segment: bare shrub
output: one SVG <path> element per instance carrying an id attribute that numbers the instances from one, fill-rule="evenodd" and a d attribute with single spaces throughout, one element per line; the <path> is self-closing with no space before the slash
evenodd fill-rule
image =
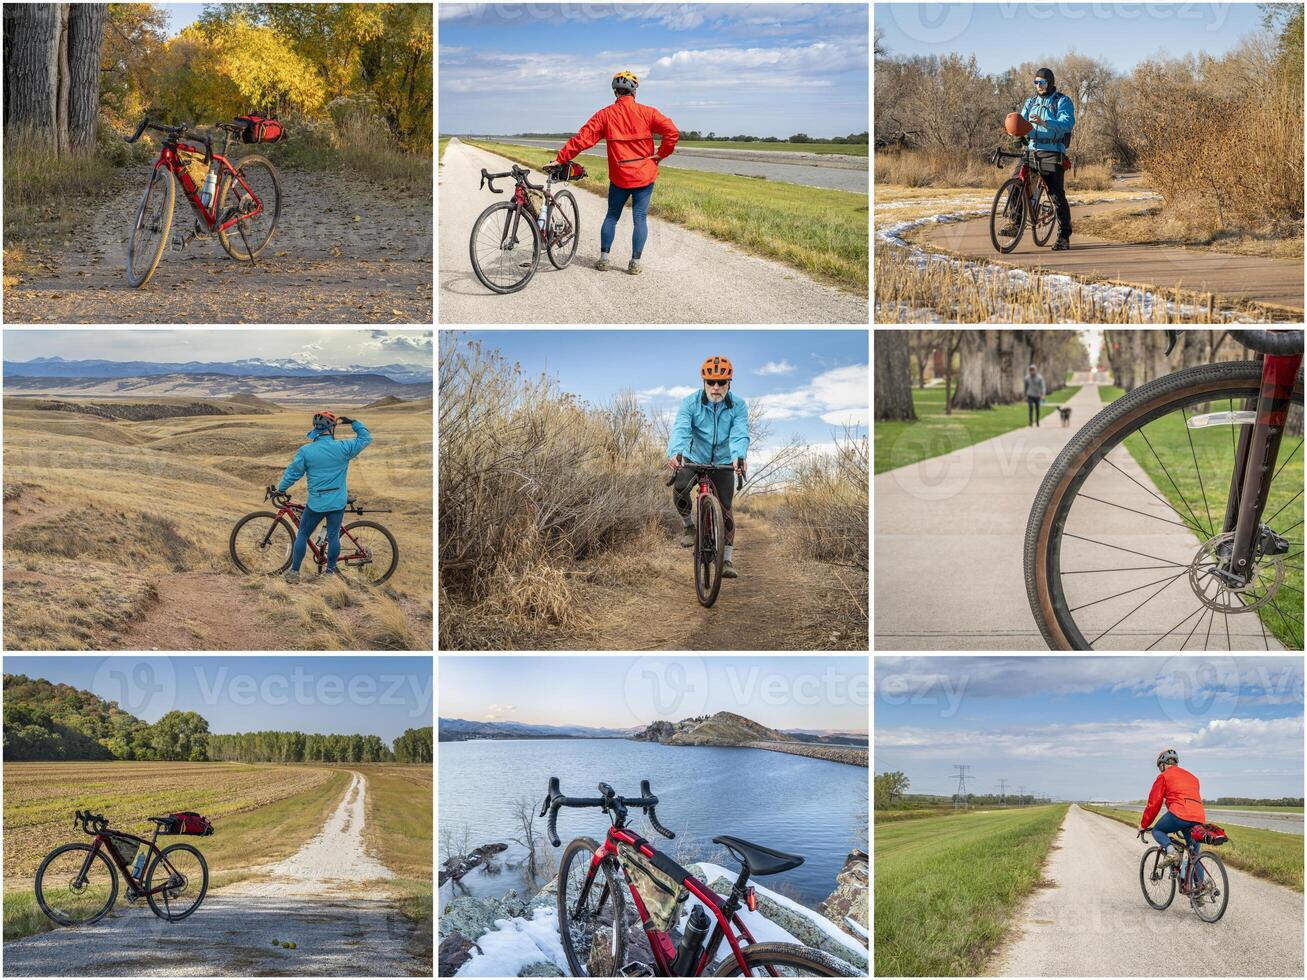
<path id="1" fill-rule="evenodd" d="M 570 577 L 573 563 L 632 539 L 652 520 L 662 519 L 668 505 L 657 476 L 663 453 L 648 418 L 633 396 L 625 393 L 604 407 L 586 404 L 547 377 L 528 377 L 498 352 L 453 334 L 442 337 L 439 373 L 439 549 L 442 646 L 487 645 L 486 627 L 502 637 L 511 627 L 532 631 L 574 628 L 585 622 Z"/>

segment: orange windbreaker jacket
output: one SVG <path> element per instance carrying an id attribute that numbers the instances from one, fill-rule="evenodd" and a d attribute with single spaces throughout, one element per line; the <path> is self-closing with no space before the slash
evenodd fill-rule
<path id="1" fill-rule="evenodd" d="M 596 145 L 601 139 L 606 140 L 609 176 L 612 183 L 623 189 L 639 188 L 655 182 L 658 173 L 656 163 L 649 158 L 655 154 L 653 134 L 663 137 L 657 151 L 658 159 L 664 159 L 672 153 L 679 138 L 679 132 L 674 124 L 654 107 L 637 103 L 633 96 L 625 95 L 593 115 L 581 129 L 558 153 L 558 161 L 567 163 L 580 153 Z"/>
<path id="2" fill-rule="evenodd" d="M 1151 789 L 1140 825 L 1141 829 L 1147 829 L 1159 811 L 1164 799 L 1169 812 L 1184 820 L 1204 822 L 1206 818 L 1200 792 L 1199 781 L 1195 775 L 1177 766 L 1170 766 L 1157 777 Z"/>

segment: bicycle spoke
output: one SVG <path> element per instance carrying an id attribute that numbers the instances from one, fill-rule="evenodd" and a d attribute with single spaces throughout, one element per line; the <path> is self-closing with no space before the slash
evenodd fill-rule
<path id="1" fill-rule="evenodd" d="M 1110 466 L 1145 492 L 1163 504 L 1183 522 L 1182 526 L 1189 527 L 1197 532 L 1207 534 L 1211 533 L 1197 523 L 1197 519 L 1195 516 L 1195 523 L 1191 525 L 1183 521 L 1183 516 L 1167 500 L 1154 490 L 1149 488 L 1119 467 L 1111 460 L 1110 455 L 1103 459 Z"/>

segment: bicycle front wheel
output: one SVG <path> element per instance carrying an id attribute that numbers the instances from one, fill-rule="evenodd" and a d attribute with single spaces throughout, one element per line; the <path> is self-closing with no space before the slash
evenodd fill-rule
<path id="1" fill-rule="evenodd" d="M 129 237 L 127 261 L 127 277 L 129 285 L 136 288 L 144 286 L 152 276 L 161 259 L 169 237 L 175 201 L 176 189 L 172 176 L 166 168 L 158 167 L 154 171 L 144 195 Z"/>
<path id="2" fill-rule="evenodd" d="M 1022 180 L 1014 177 L 1005 182 L 996 194 L 991 210 L 990 223 L 991 241 L 996 251 L 1007 254 L 1014 250 L 1020 242 L 1026 223 L 1025 185 Z"/>
<path id="3" fill-rule="evenodd" d="M 720 977 L 749 976 L 810 977 L 844 977 L 867 976 L 866 969 L 856 970 L 849 963 L 821 950 L 789 943 L 762 942 L 743 946 L 743 955 L 749 970 L 748 974 L 742 973 L 738 962 L 728 949 L 726 958 L 715 974 Z"/>
<path id="4" fill-rule="evenodd" d="M 695 580 L 697 596 L 701 605 L 711 607 L 715 602 L 721 587 L 724 558 L 724 531 L 723 516 L 720 502 L 714 494 L 703 494 L 699 501 L 695 552 Z"/>
<path id="5" fill-rule="evenodd" d="M 103 849 L 98 852 L 83 877 L 83 868 L 90 845 L 75 843 L 56 848 L 42 862 L 35 876 L 35 894 L 39 907 L 53 921 L 64 926 L 88 925 L 99 920 L 112 908 L 118 894 L 118 875 Z"/>
<path id="6" fill-rule="evenodd" d="M 560 939 L 572 976 L 616 976 L 625 963 L 626 947 L 626 908 L 613 860 L 605 860 L 597 871 L 591 863 L 600 846 L 591 838 L 580 837 L 569 843 L 560 858 L 556 895 Z"/>
<path id="7" fill-rule="evenodd" d="M 470 237 L 469 250 L 472 268 L 479 281 L 488 289 L 501 294 L 512 293 L 524 288 L 536 272 L 539 263 L 540 241 L 532 217 L 514 203 L 505 201 L 488 207 L 476 220 Z"/>
<path id="8" fill-rule="evenodd" d="M 1234 415 L 1255 407 L 1261 384 L 1261 362 L 1241 361 L 1202 365 L 1151 381 L 1118 399 L 1088 422 L 1066 446 L 1046 476 L 1031 510 L 1025 541 L 1024 567 L 1029 603 L 1049 648 L 1073 650 L 1266 650 L 1303 648 L 1303 512 L 1302 435 L 1283 437 L 1261 521 L 1267 533 L 1258 533 L 1251 574 L 1243 587 L 1231 587 L 1216 571 L 1223 570 L 1231 536 L 1224 531 L 1235 458 L 1247 415 Z M 1292 397 L 1297 433 L 1301 433 L 1302 380 L 1299 374 Z"/>
<path id="9" fill-rule="evenodd" d="M 290 566 L 295 533 L 285 520 L 270 512 L 256 512 L 243 517 L 233 529 L 229 542 L 230 555 L 237 568 L 244 573 L 267 575 L 283 572 Z"/>

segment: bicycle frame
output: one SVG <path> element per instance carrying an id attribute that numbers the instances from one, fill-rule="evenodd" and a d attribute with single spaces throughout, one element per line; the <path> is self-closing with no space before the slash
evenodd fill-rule
<path id="1" fill-rule="evenodd" d="M 301 504 L 286 503 L 280 506 L 275 519 L 271 524 L 269 530 L 262 543 L 263 547 L 268 546 L 281 518 L 288 518 L 297 532 L 300 524 L 300 516 L 306 505 Z M 358 562 L 371 563 L 371 557 L 343 525 L 339 533 L 342 541 L 347 539 L 355 550 L 352 554 L 346 554 L 343 547 L 337 562 Z M 310 537 L 307 543 L 315 558 L 315 562 L 320 565 L 326 563 L 326 549 L 318 547 L 317 543 Z"/>
<path id="2" fill-rule="evenodd" d="M 102 832 L 95 834 L 95 840 L 87 856 L 79 873 L 79 880 L 84 883 L 88 876 L 97 852 L 103 849 L 131 887 L 142 897 L 161 893 L 169 887 L 171 880 L 177 873 L 157 846 L 151 841 L 123 832 Z M 160 860 L 170 872 L 169 880 L 158 886 L 147 891 L 143 888 L 142 881 L 133 875 L 130 868 L 110 842 L 115 837 L 127 838 L 147 847 L 152 855 L 157 854 Z M 149 862 L 148 857 L 142 868 L 143 873 Z"/>
<path id="3" fill-rule="evenodd" d="M 205 207 L 200 198 L 201 188 L 196 186 L 177 151 L 182 150 L 203 155 L 204 149 L 178 141 L 177 146 L 164 143 L 154 169 L 165 168 L 177 178 L 186 196 L 196 211 L 204 220 L 209 231 L 226 230 L 240 222 L 256 216 L 263 212 L 263 204 L 260 198 L 252 191 L 226 157 L 216 152 L 212 154 L 212 159 L 219 167 L 214 193 L 209 206 Z M 255 209 L 243 214 L 234 214 L 220 225 L 217 222 L 218 189 L 225 173 L 229 173 L 256 205 Z"/>
<path id="4" fill-rule="evenodd" d="M 692 974 L 699 977 L 713 959 L 723 939 L 727 942 L 744 976 L 751 975 L 738 938 L 742 937 L 748 945 L 756 941 L 736 911 L 728 918 L 721 905 L 719 897 L 705 884 L 692 876 L 688 876 L 680 883 L 696 898 L 706 906 L 716 921 Z M 644 857 L 653 858 L 655 850 L 647 841 L 628 830 L 610 827 L 605 841 L 593 856 L 584 886 L 578 895 L 578 904 L 583 905 L 604 861 L 612 858 L 620 864 L 618 842 L 635 847 Z M 624 874 L 629 891 L 645 930 L 660 976 L 670 976 L 677 952 L 669 933 L 650 928 L 645 903 L 634 883 Z M 768 968 L 771 976 L 778 976 L 773 968 Z"/>

